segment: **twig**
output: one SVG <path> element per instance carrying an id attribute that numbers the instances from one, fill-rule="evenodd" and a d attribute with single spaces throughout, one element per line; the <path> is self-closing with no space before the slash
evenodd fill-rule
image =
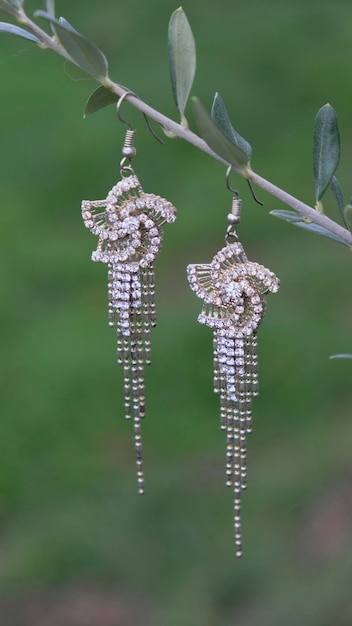
<path id="1" fill-rule="evenodd" d="M 304 218 L 325 228 L 342 239 L 348 245 L 352 247 L 352 234 L 337 223 L 326 216 L 283 190 L 249 169 L 250 175 L 250 181 L 254 183 L 263 189 L 300 213 Z M 194 133 L 160 113 L 133 95 L 129 95 L 126 99 L 136 108 L 177 136 L 185 140 L 215 159 L 228 166 L 228 163 L 212 150 L 204 140 Z M 119 96 L 124 94 L 125 90 L 108 78 L 104 85 Z M 244 176 L 242 172 L 233 166 L 233 168 L 239 175 Z"/>
<path id="2" fill-rule="evenodd" d="M 76 65 L 77 64 L 66 51 L 63 46 L 59 43 L 55 36 L 51 37 L 42 29 L 34 22 L 29 18 L 23 10 L 19 10 L 16 16 L 17 21 L 29 31 L 40 39 L 42 43 L 42 47 L 45 49 L 50 49 L 66 59 L 67 60 Z"/>
<path id="3" fill-rule="evenodd" d="M 247 172 L 250 181 L 292 208 L 309 221 L 319 225 L 341 238 L 348 246 L 352 247 L 352 234 L 333 220 L 283 190 L 254 172 L 247 167 Z M 212 150 L 203 139 L 188 129 L 167 117 L 135 96 L 130 94 L 126 97 L 132 106 L 148 116 L 174 135 L 186 141 L 228 167 L 227 162 Z M 51 37 L 34 22 L 22 10 L 17 13 L 17 20 L 41 40 L 44 48 L 50 49 L 71 62 L 76 64 L 56 38 Z M 121 97 L 127 91 L 108 77 L 102 80 L 104 87 Z M 47 11 L 54 6 L 54 0 L 46 0 Z M 243 176 L 243 172 L 233 166 L 234 171 Z"/>

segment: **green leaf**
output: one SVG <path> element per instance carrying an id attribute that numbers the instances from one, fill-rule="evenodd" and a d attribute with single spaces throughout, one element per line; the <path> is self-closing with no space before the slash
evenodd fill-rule
<path id="1" fill-rule="evenodd" d="M 43 10 L 36 10 L 34 13 L 34 17 L 38 18 L 42 18 L 50 22 L 54 22 L 50 25 L 52 26 L 52 30 L 54 31 L 53 24 L 55 22 L 56 18 L 51 15 L 52 14 L 48 12 Z"/>
<path id="2" fill-rule="evenodd" d="M 0 0 L 0 11 L 2 11 L 8 14 L 12 15 L 16 15 L 17 11 L 16 9 L 7 2 L 7 0 Z"/>
<path id="3" fill-rule="evenodd" d="M 31 33 L 15 25 L 3 22 L 0 22 L 0 32 L 3 32 L 17 36 L 34 42 L 41 45 L 41 40 Z"/>
<path id="4" fill-rule="evenodd" d="M 106 58 L 102 51 L 75 29 L 61 16 L 58 20 L 45 11 L 36 11 L 35 16 L 45 18 L 51 23 L 60 42 L 75 63 L 94 78 L 100 81 L 108 77 L 108 63 Z"/>
<path id="5" fill-rule="evenodd" d="M 333 359 L 352 359 L 352 354 L 345 353 L 341 353 L 341 354 L 332 355 L 328 358 Z"/>
<path id="6" fill-rule="evenodd" d="M 291 222 L 291 223 L 295 222 L 302 221 L 302 216 L 298 213 L 294 211 L 284 210 L 273 210 L 269 212 L 269 213 L 274 216 L 285 221 Z"/>
<path id="7" fill-rule="evenodd" d="M 332 233 L 328 230 L 321 226 L 313 223 L 307 223 L 302 220 L 302 216 L 295 211 L 279 210 L 274 210 L 269 212 L 270 214 L 282 220 L 290 222 L 294 225 L 314 233 L 334 240 L 344 245 L 348 245 L 345 241 L 336 235 Z"/>
<path id="8" fill-rule="evenodd" d="M 108 74 L 108 63 L 106 58 L 100 49 L 73 28 L 64 18 L 59 18 L 59 24 L 55 24 L 55 29 L 58 37 L 63 46 L 69 54 L 83 70 L 98 80 L 106 78 Z"/>
<path id="9" fill-rule="evenodd" d="M 228 113 L 222 98 L 218 92 L 216 92 L 214 97 L 211 114 L 212 118 L 223 133 L 239 148 L 247 155 L 248 161 L 250 161 L 252 154 L 252 148 L 250 144 L 234 129 L 229 118 Z"/>
<path id="10" fill-rule="evenodd" d="M 248 158 L 246 154 L 226 137 L 213 120 L 205 108 L 197 98 L 193 97 L 192 100 L 194 115 L 201 134 L 208 145 L 214 152 L 224 159 L 227 163 L 235 166 L 235 168 L 239 169 L 246 175 L 248 163 Z"/>
<path id="11" fill-rule="evenodd" d="M 7 0 L 8 4 L 9 4 L 15 8 L 16 9 L 21 9 L 23 5 L 24 0 Z"/>
<path id="12" fill-rule="evenodd" d="M 350 204 L 349 204 L 345 207 L 344 212 L 344 220 L 349 231 L 352 232 L 352 205 Z"/>
<path id="13" fill-rule="evenodd" d="M 345 241 L 338 236 L 332 233 L 328 230 L 318 224 L 302 222 L 294 222 L 294 225 L 314 233 L 319 235 L 325 237 L 332 239 L 344 245 L 349 245 Z"/>
<path id="14" fill-rule="evenodd" d="M 119 98 L 118 96 L 103 86 L 99 86 L 90 96 L 86 104 L 84 115 L 86 117 L 92 114 L 105 107 L 117 102 Z"/>
<path id="15" fill-rule="evenodd" d="M 340 214 L 345 225 L 347 227 L 344 214 L 344 203 L 343 194 L 339 183 L 336 177 L 334 176 L 333 176 L 330 184 L 332 193 L 337 203 L 339 210 Z"/>
<path id="16" fill-rule="evenodd" d="M 168 45 L 169 63 L 173 93 L 176 105 L 181 116 L 182 121 L 187 125 L 184 115 L 184 113 L 192 86 L 196 69 L 196 52 L 195 43 L 192 31 L 186 15 L 180 6 L 171 16 L 168 31 Z"/>
<path id="17" fill-rule="evenodd" d="M 316 201 L 319 201 L 330 183 L 339 161 L 340 155 L 340 142 L 338 124 L 336 114 L 331 105 L 327 104 L 317 112 L 314 124 L 313 143 L 313 169 L 314 175 L 315 197 Z"/>

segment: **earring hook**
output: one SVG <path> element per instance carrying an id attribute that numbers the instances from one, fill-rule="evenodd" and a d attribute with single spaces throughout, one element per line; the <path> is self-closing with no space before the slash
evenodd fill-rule
<path id="1" fill-rule="evenodd" d="M 231 187 L 229 178 L 232 170 L 232 166 L 230 165 L 229 165 L 226 172 L 226 183 L 227 189 L 235 195 L 238 200 L 239 197 L 239 191 Z"/>
<path id="2" fill-rule="evenodd" d="M 129 90 L 124 92 L 122 96 L 119 99 L 116 106 L 117 114 L 119 121 L 126 125 L 130 131 L 134 130 L 132 124 L 122 117 L 120 112 L 121 106 L 125 99 L 129 96 L 133 96 L 139 100 L 140 98 L 132 91 Z M 143 112 L 141 112 L 144 118 L 146 124 L 149 131 L 156 140 L 163 146 L 164 142 L 156 133 L 152 127 L 149 120 L 148 116 Z"/>
<path id="3" fill-rule="evenodd" d="M 232 169 L 232 165 L 229 165 L 226 172 L 226 185 L 229 190 L 230 191 L 235 194 L 236 198 L 238 198 L 239 194 L 238 190 L 232 188 L 230 184 L 229 179 Z M 255 202 L 264 207 L 264 203 L 260 200 L 259 200 L 254 191 L 250 180 L 247 177 L 247 182 L 252 196 Z"/>
<path id="4" fill-rule="evenodd" d="M 252 196 L 256 203 L 262 206 L 264 206 L 264 203 L 260 200 L 256 196 L 254 191 L 250 180 L 248 179 L 247 178 L 247 182 Z"/>
<path id="5" fill-rule="evenodd" d="M 116 106 L 117 118 L 118 116 L 119 121 L 127 126 L 129 130 L 133 131 L 133 127 L 132 124 L 122 117 L 120 112 L 121 106 L 124 101 L 128 96 L 132 95 L 136 97 L 138 96 L 131 91 L 127 91 L 123 93 L 123 94 L 119 99 Z"/>

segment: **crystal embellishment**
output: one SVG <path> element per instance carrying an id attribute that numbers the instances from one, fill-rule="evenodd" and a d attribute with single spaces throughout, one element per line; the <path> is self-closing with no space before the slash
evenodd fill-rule
<path id="1" fill-rule="evenodd" d="M 198 318 L 199 322 L 212 328 L 214 332 L 214 390 L 220 397 L 220 413 L 221 427 L 226 433 L 227 446 L 226 451 L 226 485 L 234 489 L 234 530 L 236 549 L 236 556 L 242 556 L 242 540 L 240 510 L 241 504 L 241 491 L 247 487 L 246 459 L 247 455 L 247 436 L 252 430 L 252 397 L 258 395 L 257 330 L 264 316 L 265 310 L 265 294 L 269 292 L 276 293 L 279 288 L 279 280 L 273 272 L 263 266 L 248 260 L 241 244 L 237 241 L 228 245 L 217 253 L 210 264 L 189 265 L 187 269 L 188 280 L 191 288 L 203 302 L 203 308 Z"/>
<path id="2" fill-rule="evenodd" d="M 92 261 L 107 263 L 108 272 L 109 325 L 117 329 L 117 361 L 123 366 L 124 376 L 125 418 L 134 420 L 134 428 L 138 489 L 139 493 L 144 493 L 144 481 L 141 433 L 141 420 L 145 415 L 144 367 L 151 362 L 150 329 L 156 325 L 154 274 L 153 263 L 160 250 L 163 239 L 162 226 L 166 223 L 173 223 L 176 218 L 176 209 L 170 202 L 156 195 L 145 193 L 136 175 L 124 176 L 112 189 L 104 200 L 90 201 L 83 200 L 81 207 L 84 224 L 95 235 L 99 237 L 97 248 L 92 254 Z"/>

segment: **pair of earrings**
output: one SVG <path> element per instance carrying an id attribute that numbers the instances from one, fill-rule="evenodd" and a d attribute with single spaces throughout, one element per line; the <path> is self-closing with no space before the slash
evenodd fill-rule
<path id="1" fill-rule="evenodd" d="M 111 189 L 104 200 L 82 201 L 82 214 L 85 226 L 98 238 L 98 247 L 92 254 L 92 260 L 108 264 L 109 325 L 117 329 L 117 362 L 123 366 L 124 378 L 125 418 L 133 421 L 137 471 L 138 493 L 144 494 L 141 422 L 145 415 L 145 396 L 144 369 L 151 361 L 150 330 L 156 325 L 154 277 L 153 263 L 160 250 L 163 239 L 162 225 L 176 221 L 176 209 L 170 202 L 156 195 L 145 193 L 132 167 L 132 161 L 136 153 L 134 142 L 135 131 L 120 117 L 120 107 L 124 99 L 131 92 L 126 92 L 120 99 L 117 106 L 119 119 L 128 125 L 120 165 L 121 180 Z M 234 195 L 231 212 L 227 217 L 226 245 L 216 254 L 210 264 L 197 264 L 186 267 L 190 287 L 204 303 L 198 321 L 214 330 L 214 391 L 220 397 L 220 425 L 226 434 L 226 485 L 234 489 L 234 527 L 236 556 L 242 556 L 242 543 L 240 511 L 242 490 L 246 488 L 247 435 L 252 431 L 252 397 L 258 395 L 257 331 L 265 312 L 265 293 L 278 291 L 279 281 L 275 274 L 263 266 L 248 260 L 237 234 L 237 227 L 240 221 L 241 201 L 234 189 Z"/>

